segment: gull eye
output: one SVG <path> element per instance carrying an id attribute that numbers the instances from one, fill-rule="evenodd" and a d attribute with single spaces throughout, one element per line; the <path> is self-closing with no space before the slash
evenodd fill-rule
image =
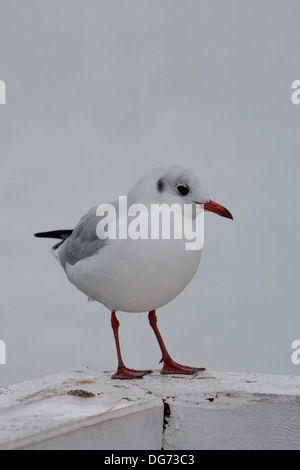
<path id="1" fill-rule="evenodd" d="M 189 192 L 189 186 L 186 184 L 179 184 L 176 188 L 178 193 L 183 196 L 187 195 Z"/>

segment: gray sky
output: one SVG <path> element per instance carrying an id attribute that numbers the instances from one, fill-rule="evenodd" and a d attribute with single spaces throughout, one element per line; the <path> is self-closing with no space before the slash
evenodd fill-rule
<path id="1" fill-rule="evenodd" d="M 0 386 L 84 364 L 99 370 L 114 370 L 117 365 L 109 312 L 101 304 L 91 303 L 69 283 L 62 269 L 50 254 L 51 241 L 34 239 L 33 232 L 62 228 L 72 228 L 90 207 L 127 193 L 138 177 L 166 160 L 180 160 L 192 165 L 200 172 L 212 199 L 227 207 L 235 217 L 234 222 L 207 213 L 205 246 L 199 270 L 193 281 L 179 297 L 158 311 L 159 326 L 172 356 L 180 363 L 206 367 L 211 370 L 299 374 L 300 367 L 291 363 L 292 341 L 300 338 L 299 303 L 299 218 L 297 211 L 299 196 L 299 137 L 300 107 L 291 103 L 291 83 L 299 78 L 299 26 L 300 4 L 295 0 L 206 0 L 26 0 L 1 0 L 0 77 L 7 85 L 7 104 L 0 107 L 1 171 L 0 177 L 1 237 L 0 339 L 7 343 L 7 364 L 0 366 Z M 120 314 L 122 348 L 126 366 L 138 368 L 159 368 L 160 352 L 145 314 Z"/>

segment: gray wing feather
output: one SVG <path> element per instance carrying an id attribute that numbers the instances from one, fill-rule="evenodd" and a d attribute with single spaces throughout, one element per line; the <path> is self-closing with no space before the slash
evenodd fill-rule
<path id="1" fill-rule="evenodd" d="M 81 260 L 92 256 L 101 250 L 107 243 L 107 239 L 99 239 L 96 232 L 97 225 L 102 218 L 96 215 L 96 213 L 98 206 L 95 206 L 86 214 L 82 217 L 69 238 L 60 245 L 57 255 L 59 260 L 64 268 L 67 263 L 73 266 Z M 117 201 L 112 203 L 117 209 Z"/>

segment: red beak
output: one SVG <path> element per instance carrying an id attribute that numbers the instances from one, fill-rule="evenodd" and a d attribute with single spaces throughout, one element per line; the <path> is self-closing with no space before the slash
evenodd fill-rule
<path id="1" fill-rule="evenodd" d="M 203 206 L 204 206 L 204 210 L 212 212 L 217 214 L 223 217 L 228 218 L 233 220 L 233 216 L 232 215 L 226 208 L 215 202 L 211 200 L 207 203 L 204 203 Z"/>

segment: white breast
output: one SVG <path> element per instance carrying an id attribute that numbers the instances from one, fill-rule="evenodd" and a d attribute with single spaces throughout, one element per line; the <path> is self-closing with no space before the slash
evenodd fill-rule
<path id="1" fill-rule="evenodd" d="M 93 299 L 103 304 L 111 310 L 130 312 L 145 312 L 156 309 L 168 303 L 182 291 L 195 275 L 200 261 L 201 250 L 186 250 L 184 240 L 127 240 L 110 240 L 100 252 L 89 258 L 84 259 L 72 266 L 67 264 L 65 270 L 70 281 L 80 290 Z"/>

